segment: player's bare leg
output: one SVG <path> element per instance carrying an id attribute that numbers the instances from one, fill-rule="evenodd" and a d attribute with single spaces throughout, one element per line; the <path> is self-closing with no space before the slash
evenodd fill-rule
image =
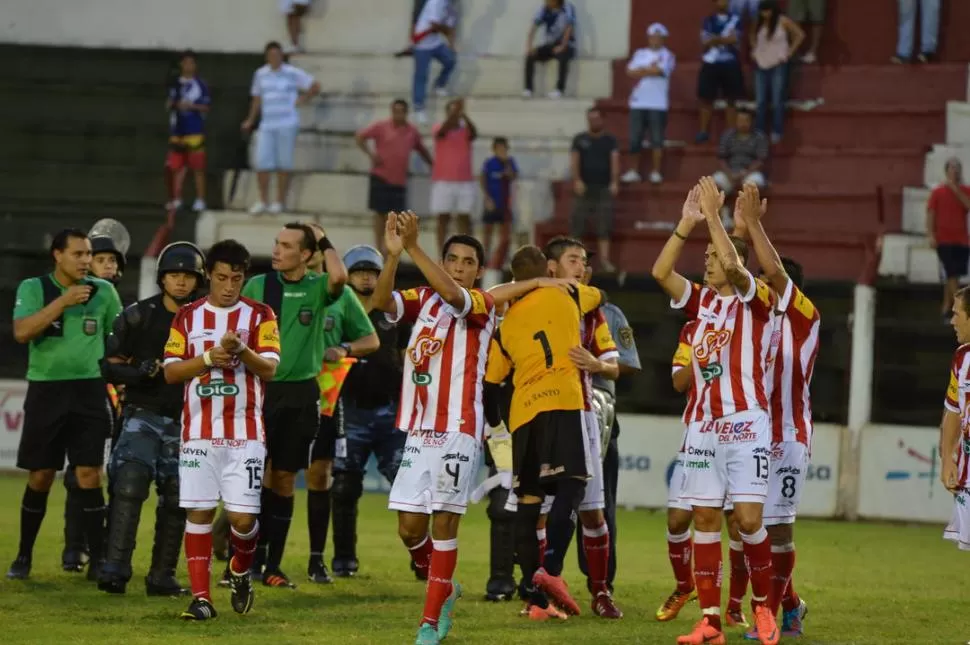
<path id="1" fill-rule="evenodd" d="M 754 628 L 748 635 L 756 635 L 758 640 L 764 645 L 777 645 L 780 636 L 775 617 L 768 604 L 772 586 L 772 565 L 771 542 L 762 520 L 763 504 L 750 502 L 736 502 L 734 510 L 743 544 L 744 555 L 747 561 L 752 593 L 751 605 L 754 613 Z"/>
<path id="2" fill-rule="evenodd" d="M 771 542 L 773 577 L 772 593 L 769 598 L 770 609 L 776 614 L 780 606 L 783 612 L 782 636 L 800 636 L 802 632 L 802 621 L 807 612 L 807 604 L 799 598 L 795 591 L 793 581 L 793 571 L 795 564 L 795 547 L 793 537 L 793 524 L 779 524 L 766 527 Z"/>
<path id="3" fill-rule="evenodd" d="M 726 641 L 722 630 L 720 610 L 721 592 L 721 568 L 722 564 L 721 535 L 722 516 L 720 508 L 694 506 L 693 513 L 695 530 L 694 537 L 694 577 L 702 614 L 701 620 L 695 625 L 691 633 L 678 637 L 677 642 L 681 645 L 700 645 L 704 644 L 723 645 Z"/>
<path id="4" fill-rule="evenodd" d="M 673 620 L 687 603 L 697 598 L 692 568 L 692 558 L 693 544 L 690 531 L 690 527 L 693 515 L 692 511 L 679 508 L 667 507 L 667 535 L 668 555 L 676 583 L 675 589 L 656 613 L 656 620 L 661 621 Z"/>
<path id="5" fill-rule="evenodd" d="M 418 580 L 427 581 L 433 545 L 429 534 L 430 522 L 430 516 L 424 514 L 399 511 L 399 536 L 407 549 L 411 558 L 411 568 Z"/>
<path id="6" fill-rule="evenodd" d="M 593 596 L 592 605 L 593 613 L 604 618 L 618 619 L 622 617 L 622 612 L 616 605 L 608 588 L 609 545 L 610 537 L 604 514 L 601 509 L 593 509 L 579 512 L 579 519 L 582 526 L 582 544 L 588 565 L 590 589 Z"/>
<path id="7" fill-rule="evenodd" d="M 737 516 L 732 511 L 725 511 L 725 517 L 728 523 L 730 567 L 729 598 L 725 619 L 726 625 L 730 627 L 750 627 L 743 612 L 742 602 L 747 590 L 749 575 L 744 553 L 744 548 Z"/>

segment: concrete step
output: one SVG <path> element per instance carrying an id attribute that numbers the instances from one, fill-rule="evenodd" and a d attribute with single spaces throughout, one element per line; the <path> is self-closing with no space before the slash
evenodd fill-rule
<path id="1" fill-rule="evenodd" d="M 970 102 L 965 102 L 951 101 L 946 104 L 946 143 L 956 145 L 970 145 Z"/>
<path id="2" fill-rule="evenodd" d="M 562 99 L 558 100 L 509 98 L 478 98 L 467 101 L 466 110 L 482 136 L 533 137 L 571 137 L 586 128 L 585 112 L 591 103 L 581 99 Z M 326 96 L 301 108 L 302 128 L 334 132 L 353 132 L 375 120 L 388 118 L 393 96 Z M 447 99 L 438 98 L 428 105 L 428 118 L 431 123 L 442 120 Z M 422 131 L 430 133 L 430 124 L 422 127 Z"/>
<path id="3" fill-rule="evenodd" d="M 922 187 L 904 187 L 903 192 L 902 217 L 902 231 L 909 234 L 924 235 L 926 230 L 926 208 L 930 193 L 930 189 Z"/>
<path id="4" fill-rule="evenodd" d="M 308 54 L 293 57 L 292 62 L 313 75 L 319 80 L 325 92 L 360 95 L 373 94 L 391 94 L 411 101 L 413 68 L 413 60 L 409 58 L 397 59 L 387 56 L 345 55 L 322 55 Z M 520 58 L 489 58 L 461 55 L 449 86 L 455 95 L 476 97 L 497 96 L 519 96 L 524 86 L 524 61 Z M 578 59 L 571 65 L 566 90 L 566 96 L 594 99 L 610 96 L 612 91 L 611 59 Z M 539 95 L 555 88 L 557 65 L 537 65 L 534 88 Z M 437 65 L 433 65 L 432 74 L 436 74 Z"/>
<path id="5" fill-rule="evenodd" d="M 363 174 L 297 173 L 293 175 L 288 204 L 292 212 L 307 213 L 364 213 L 367 209 L 368 187 L 369 177 Z M 524 179 L 519 182 L 515 202 L 516 225 L 518 229 L 529 230 L 536 222 L 543 221 L 551 217 L 554 205 L 549 181 Z M 230 200 L 229 191 L 233 173 L 226 173 L 224 184 L 227 207 L 233 209 L 246 209 L 258 200 L 258 191 L 255 174 L 247 171 L 240 174 L 235 197 Z M 409 181 L 408 207 L 422 216 L 429 215 L 430 178 L 426 177 L 415 177 Z M 481 212 L 481 205 L 477 204 L 472 214 L 478 216 Z M 364 216 L 369 227 L 369 217 Z"/>

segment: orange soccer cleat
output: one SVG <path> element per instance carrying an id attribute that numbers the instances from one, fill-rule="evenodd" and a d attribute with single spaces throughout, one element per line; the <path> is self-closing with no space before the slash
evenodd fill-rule
<path id="1" fill-rule="evenodd" d="M 678 645 L 725 645 L 726 641 L 724 633 L 711 625 L 708 618 L 704 617 L 699 622 L 695 624 L 693 631 L 689 634 L 677 637 L 677 641 Z"/>

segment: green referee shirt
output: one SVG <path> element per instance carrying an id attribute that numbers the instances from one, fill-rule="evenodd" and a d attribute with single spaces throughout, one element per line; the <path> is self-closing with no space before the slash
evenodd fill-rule
<path id="1" fill-rule="evenodd" d="M 254 276 L 244 286 L 242 296 L 274 306 L 274 302 L 267 302 L 267 279 L 278 279 L 282 287 L 280 309 L 277 316 L 280 333 L 281 359 L 273 382 L 293 382 L 314 379 L 319 372 L 326 346 L 324 340 L 325 309 L 335 299 L 329 294 L 328 275 L 309 272 L 299 281 L 289 282 L 278 272 Z"/>
<path id="2" fill-rule="evenodd" d="M 325 348 L 336 346 L 345 341 L 352 342 L 376 332 L 369 317 L 352 288 L 345 285 L 342 293 L 325 311 L 324 331 L 323 335 Z"/>
<path id="3" fill-rule="evenodd" d="M 27 381 L 57 381 L 101 378 L 100 362 L 104 355 L 104 340 L 111 333 L 114 320 L 122 310 L 120 299 L 114 287 L 110 282 L 89 276 L 85 281 L 98 288 L 88 302 L 66 308 L 60 319 L 56 320 L 48 329 L 29 343 Z M 25 318 L 42 310 L 47 304 L 41 277 L 23 280 L 18 287 L 13 315 L 14 320 Z M 55 280 L 52 273 L 48 276 L 60 295 L 67 289 Z"/>

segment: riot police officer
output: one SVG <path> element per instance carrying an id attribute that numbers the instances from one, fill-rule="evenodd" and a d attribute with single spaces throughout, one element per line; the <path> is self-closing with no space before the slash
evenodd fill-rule
<path id="1" fill-rule="evenodd" d="M 164 248 L 157 261 L 156 278 L 161 293 L 127 307 L 115 321 L 113 332 L 108 340 L 103 370 L 108 382 L 126 386 L 122 429 L 111 456 L 109 471 L 112 483 L 112 497 L 105 559 L 99 578 L 98 589 L 111 593 L 124 593 L 132 574 L 131 562 L 142 506 L 154 481 L 158 496 L 154 545 L 150 570 L 145 579 L 147 595 L 180 595 L 184 591 L 174 577 L 184 528 L 185 514 L 179 507 L 179 419 L 182 406 L 182 385 L 166 385 L 161 368 L 161 360 L 173 318 L 180 307 L 196 298 L 205 278 L 203 253 L 188 242 L 177 242 Z"/>

